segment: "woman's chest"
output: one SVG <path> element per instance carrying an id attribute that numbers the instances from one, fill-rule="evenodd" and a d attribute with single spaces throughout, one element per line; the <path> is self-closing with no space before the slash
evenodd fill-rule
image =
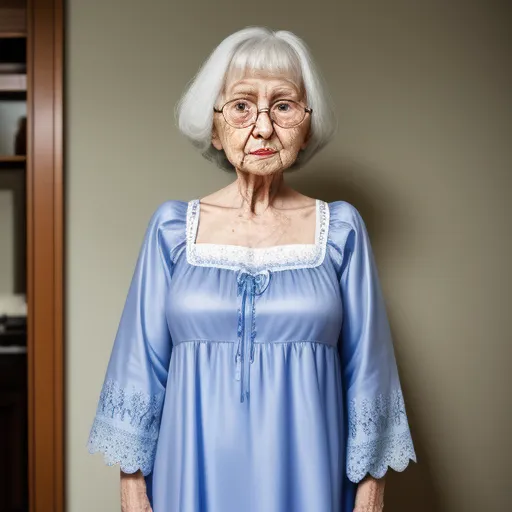
<path id="1" fill-rule="evenodd" d="M 166 315 L 174 344 L 188 340 L 224 341 L 236 341 L 240 328 L 247 326 L 256 342 L 316 341 L 332 344 L 337 343 L 342 321 L 342 308 L 340 291 L 335 272 L 327 264 L 316 267 L 278 271 L 274 270 L 261 270 L 253 272 L 242 269 L 237 270 L 191 265 L 184 259 L 180 259 L 175 265 L 166 303 Z"/>

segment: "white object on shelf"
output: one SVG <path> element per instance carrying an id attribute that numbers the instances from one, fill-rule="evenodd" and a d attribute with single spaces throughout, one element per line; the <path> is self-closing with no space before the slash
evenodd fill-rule
<path id="1" fill-rule="evenodd" d="M 14 345 L 12 346 L 0 346 L 0 355 L 20 354 L 25 353 L 27 352 L 27 348 L 24 346 L 20 346 Z"/>
<path id="2" fill-rule="evenodd" d="M 27 316 L 26 294 L 13 294 L 5 295 L 0 294 L 0 315 L 15 316 Z"/>
<path id="3" fill-rule="evenodd" d="M 0 62 L 0 72 L 3 73 L 22 74 L 26 73 L 26 64 L 24 63 L 16 63 L 4 62 Z"/>
<path id="4" fill-rule="evenodd" d="M 0 74 L 0 89 L 4 91 L 26 91 L 27 87 L 27 75 L 18 73 L 14 74 Z"/>

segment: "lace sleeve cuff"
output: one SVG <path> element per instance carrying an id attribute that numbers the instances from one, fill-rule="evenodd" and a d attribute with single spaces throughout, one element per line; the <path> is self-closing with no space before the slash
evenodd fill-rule
<path id="1" fill-rule="evenodd" d="M 110 378 L 103 387 L 87 445 L 89 453 L 103 452 L 105 463 L 110 466 L 118 464 L 125 473 L 135 473 L 139 468 L 145 477 L 152 471 L 159 430 L 160 420 L 163 398 L 163 394 L 149 395 L 139 390 L 123 388 Z"/>
<path id="2" fill-rule="evenodd" d="M 401 389 L 397 389 L 389 396 L 380 395 L 372 399 L 364 398 L 360 400 L 354 399 L 350 402 L 349 411 L 349 437 L 347 449 L 347 476 L 351 481 L 356 483 L 362 480 L 367 473 L 376 478 L 382 478 L 386 473 L 389 467 L 397 471 L 403 471 L 408 465 L 410 460 L 417 461 L 406 415 L 404 402 Z"/>

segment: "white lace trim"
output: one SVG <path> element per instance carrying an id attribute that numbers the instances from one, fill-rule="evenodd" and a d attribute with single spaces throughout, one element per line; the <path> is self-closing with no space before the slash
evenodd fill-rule
<path id="1" fill-rule="evenodd" d="M 396 471 L 403 471 L 408 465 L 410 460 L 417 461 L 407 419 L 403 395 L 401 389 L 397 388 L 388 396 L 380 395 L 373 398 L 351 399 L 348 412 L 349 430 L 347 453 L 347 476 L 353 482 L 358 483 L 368 472 L 375 478 L 383 478 L 389 466 Z"/>
<path id="2" fill-rule="evenodd" d="M 245 269 L 255 272 L 266 270 L 276 271 L 280 270 L 316 267 L 323 262 L 326 250 L 329 221 L 329 209 L 327 203 L 316 198 L 316 210 L 315 243 L 309 244 L 291 244 L 252 248 L 245 246 L 209 243 L 195 244 L 199 220 L 200 204 L 200 199 L 194 199 L 188 202 L 186 220 L 186 252 L 187 262 L 192 265 L 222 268 L 234 270 Z"/>

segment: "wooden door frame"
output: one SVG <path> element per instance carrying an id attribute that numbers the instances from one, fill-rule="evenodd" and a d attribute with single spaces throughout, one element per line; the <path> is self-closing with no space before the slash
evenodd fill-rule
<path id="1" fill-rule="evenodd" d="M 27 359 L 28 369 L 28 477 L 30 512 L 64 512 L 64 506 L 64 273 L 63 103 L 64 27 L 63 0 L 27 0 L 27 254 Z"/>

